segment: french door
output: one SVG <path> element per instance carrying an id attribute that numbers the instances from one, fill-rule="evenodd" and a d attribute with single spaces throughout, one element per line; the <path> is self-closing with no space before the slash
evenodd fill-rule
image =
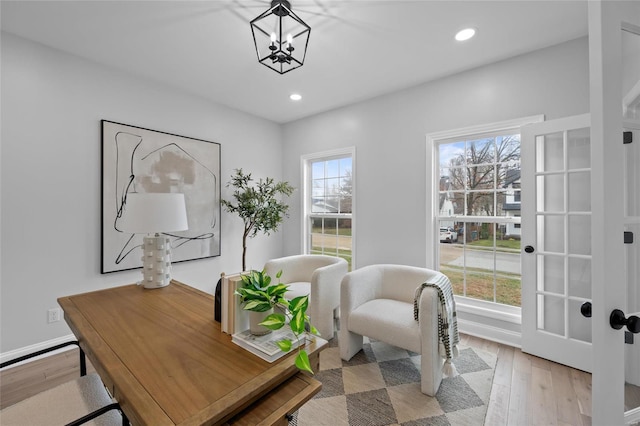
<path id="1" fill-rule="evenodd" d="M 640 423 L 640 407 L 625 406 L 625 379 L 640 385 L 640 356 L 637 333 L 634 345 L 625 345 L 625 337 L 630 341 L 631 334 L 625 332 L 633 326 L 618 327 L 612 315 L 617 309 L 627 318 L 640 314 L 640 208 L 640 38 L 640 2 L 606 1 L 589 1 L 589 21 L 590 124 L 587 116 L 568 118 L 526 127 L 522 130 L 523 192 L 522 208 L 523 238 L 523 350 L 549 359 L 592 372 L 592 424 L 597 425 L 619 425 Z M 581 318 L 580 308 L 590 301 L 591 305 L 590 319 Z"/>
<path id="2" fill-rule="evenodd" d="M 604 1 L 589 1 L 589 21 L 590 102 L 592 137 L 592 198 L 599 201 L 593 204 L 592 227 L 593 284 L 592 289 L 593 307 L 592 326 L 594 371 L 592 378 L 593 424 L 613 425 L 640 422 L 640 409 L 624 406 L 625 365 L 640 366 L 640 357 L 637 347 L 639 334 L 635 335 L 636 344 L 628 346 L 624 344 L 626 327 L 615 329 L 610 326 L 612 311 L 620 309 L 627 317 L 639 310 L 638 292 L 639 280 L 638 237 L 636 233 L 635 243 L 625 244 L 624 232 L 638 231 L 640 213 L 637 190 L 640 186 L 639 164 L 628 161 L 632 158 L 638 159 L 637 145 L 624 143 L 623 126 L 627 118 L 637 123 L 640 113 L 640 61 L 640 2 Z M 631 370 L 625 374 L 633 380 Z M 632 358 L 625 361 L 625 355 Z"/>
<path id="3" fill-rule="evenodd" d="M 522 351 L 529 353 L 586 371 L 592 372 L 591 321 L 580 313 L 582 305 L 591 303 L 591 151 L 589 114 L 577 116 L 528 125 L 522 128 L 522 219 L 523 227 L 522 248 Z"/>
<path id="4" fill-rule="evenodd" d="M 623 167 L 625 178 L 625 184 L 622 191 L 625 196 L 624 214 L 625 212 L 624 228 L 627 244 L 625 244 L 625 259 L 627 274 L 627 301 L 626 306 L 620 305 L 626 316 L 634 315 L 640 317 L 640 160 L 640 108 L 638 108 L 636 118 L 627 117 L 623 123 L 624 133 L 631 142 L 624 145 L 624 162 Z M 627 384 L 626 391 L 630 394 L 640 392 L 640 334 L 636 334 L 633 339 L 635 344 L 625 344 L 625 380 Z M 625 406 L 626 414 L 625 419 L 627 423 L 640 423 L 640 399 L 629 398 L 625 394 Z M 637 42 L 640 50 L 640 35 L 633 34 Z M 622 329 L 627 332 L 627 340 L 630 337 L 626 328 Z M 637 101 L 640 106 L 640 96 Z"/>
<path id="5" fill-rule="evenodd" d="M 622 190 L 624 198 L 624 206 L 625 258 L 627 277 L 627 305 L 621 307 L 628 316 L 634 315 L 640 318 L 640 240 L 640 191 L 640 28 L 631 26 L 624 27 L 621 34 L 622 52 L 623 118 L 623 168 L 624 184 Z M 627 394 L 636 393 L 640 395 L 640 335 L 636 334 L 634 338 L 635 344 L 625 344 L 625 380 L 629 386 L 625 388 Z M 640 423 L 640 398 L 633 399 L 625 395 L 625 422 L 630 423 Z M 627 330 L 627 341 L 631 340 Z M 636 14 L 640 16 L 640 6 Z"/>

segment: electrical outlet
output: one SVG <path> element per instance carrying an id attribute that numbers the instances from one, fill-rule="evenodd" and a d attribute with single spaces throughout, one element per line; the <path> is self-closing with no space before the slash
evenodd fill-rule
<path id="1" fill-rule="evenodd" d="M 60 321 L 61 317 L 61 312 L 60 308 L 52 308 L 47 311 L 48 315 L 48 323 L 51 323 Z"/>

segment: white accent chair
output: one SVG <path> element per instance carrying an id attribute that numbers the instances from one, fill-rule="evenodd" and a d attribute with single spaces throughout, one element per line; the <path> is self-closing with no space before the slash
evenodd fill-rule
<path id="1" fill-rule="evenodd" d="M 317 328 L 323 338 L 329 340 L 334 337 L 334 322 L 340 303 L 340 284 L 342 279 L 348 271 L 348 264 L 344 259 L 332 256 L 320 255 L 294 255 L 266 261 L 264 268 L 267 274 L 274 280 L 277 273 L 282 270 L 280 281 L 290 287 L 285 296 L 289 299 L 309 294 L 309 306 L 307 312 L 313 325 Z"/>
<path id="2" fill-rule="evenodd" d="M 414 298 L 417 287 L 429 279 L 442 273 L 434 270 L 404 265 L 380 264 L 364 267 L 346 274 L 341 283 L 341 293 L 339 343 L 341 358 L 347 362 L 362 349 L 364 336 L 421 354 L 421 392 L 433 397 L 437 392 L 442 379 L 442 371 L 445 360 L 440 357 L 438 350 L 438 296 L 436 290 L 428 287 L 423 289 L 419 302 L 419 322 L 414 319 Z"/>

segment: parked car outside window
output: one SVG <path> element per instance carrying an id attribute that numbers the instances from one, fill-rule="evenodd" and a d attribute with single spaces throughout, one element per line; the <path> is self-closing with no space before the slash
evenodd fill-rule
<path id="1" fill-rule="evenodd" d="M 449 227 L 441 227 L 440 230 L 440 242 L 448 242 L 452 243 L 458 241 L 458 234 L 453 228 Z"/>

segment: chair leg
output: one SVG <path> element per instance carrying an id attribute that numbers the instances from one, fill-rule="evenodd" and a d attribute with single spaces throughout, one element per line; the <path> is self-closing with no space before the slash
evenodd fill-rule
<path id="1" fill-rule="evenodd" d="M 316 328 L 320 333 L 321 337 L 327 340 L 333 339 L 334 327 L 333 329 L 334 321 L 333 310 L 329 313 L 325 312 L 321 315 L 316 315 L 316 320 L 312 316 L 311 321 Z"/>
<path id="2" fill-rule="evenodd" d="M 362 349 L 363 343 L 363 336 L 346 330 L 341 329 L 339 332 L 339 340 L 338 340 L 340 351 L 341 358 L 346 361 L 348 361 L 357 353 Z"/>
<path id="3" fill-rule="evenodd" d="M 87 372 L 86 361 L 86 357 L 84 352 L 80 346 L 78 345 L 79 350 L 80 366 L 80 374 L 81 376 L 85 376 Z"/>

